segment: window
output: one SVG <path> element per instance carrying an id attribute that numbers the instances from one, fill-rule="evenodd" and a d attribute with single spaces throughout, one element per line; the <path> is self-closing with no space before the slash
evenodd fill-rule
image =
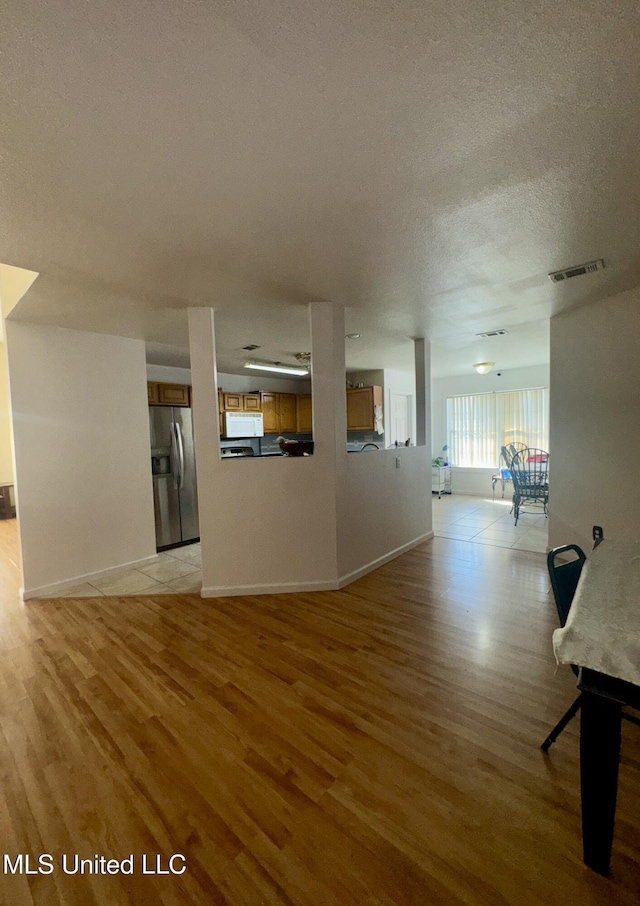
<path id="1" fill-rule="evenodd" d="M 452 465 L 466 467 L 497 468 L 501 446 L 518 441 L 528 446 L 548 450 L 548 388 L 459 396 L 447 398 L 447 437 L 449 460 Z"/>

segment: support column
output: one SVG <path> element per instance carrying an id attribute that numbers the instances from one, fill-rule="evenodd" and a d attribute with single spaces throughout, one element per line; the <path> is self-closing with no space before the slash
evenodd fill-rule
<path id="1" fill-rule="evenodd" d="M 345 356 L 345 320 L 343 307 L 328 303 L 313 303 L 309 305 L 310 326 L 312 345 L 312 380 L 314 441 L 316 450 L 323 456 L 330 455 L 335 462 L 343 463 L 346 457 L 346 379 Z"/>
<path id="2" fill-rule="evenodd" d="M 430 368 L 430 346 L 429 341 L 423 338 L 414 338 L 415 362 L 416 392 L 416 444 L 421 447 L 430 444 L 431 393 Z"/>
<path id="3" fill-rule="evenodd" d="M 192 390 L 193 394 L 192 407 L 196 456 L 200 533 L 202 553 L 203 588 L 214 584 L 215 559 L 215 541 L 209 516 L 215 509 L 216 472 L 219 466 L 219 429 L 214 311 L 210 308 L 188 308 Z"/>

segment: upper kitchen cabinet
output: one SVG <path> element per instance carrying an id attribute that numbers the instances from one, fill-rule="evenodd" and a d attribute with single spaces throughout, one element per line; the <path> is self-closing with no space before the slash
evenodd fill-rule
<path id="1" fill-rule="evenodd" d="M 278 393 L 278 409 L 280 434 L 290 433 L 296 433 L 297 429 L 297 409 L 296 394 Z"/>
<path id="2" fill-rule="evenodd" d="M 284 434 L 297 432 L 297 413 L 296 394 L 261 392 L 260 396 L 263 416 L 263 428 L 265 434 Z"/>
<path id="3" fill-rule="evenodd" d="M 224 411 L 251 412 L 257 412 L 261 411 L 260 393 L 254 393 L 222 392 L 222 407 Z"/>
<path id="4" fill-rule="evenodd" d="M 348 389 L 346 393 L 347 399 L 347 431 L 361 431 L 376 430 L 376 406 L 380 407 L 379 413 L 382 414 L 383 398 L 383 389 L 379 385 L 353 389 Z"/>
<path id="5" fill-rule="evenodd" d="M 189 407 L 190 403 L 190 389 L 188 385 L 159 383 L 158 388 L 158 400 L 161 405 L 166 405 L 182 407 Z"/>
<path id="6" fill-rule="evenodd" d="M 312 433 L 312 398 L 311 394 L 301 394 L 297 396 L 297 404 L 296 423 L 297 433 Z"/>
<path id="7" fill-rule="evenodd" d="M 261 404 L 263 416 L 263 429 L 265 434 L 276 434 L 280 433 L 279 428 L 277 398 L 278 394 L 269 392 L 260 392 Z"/>
<path id="8" fill-rule="evenodd" d="M 148 405 L 160 405 L 182 407 L 190 407 L 190 389 L 189 385 L 148 382 Z"/>

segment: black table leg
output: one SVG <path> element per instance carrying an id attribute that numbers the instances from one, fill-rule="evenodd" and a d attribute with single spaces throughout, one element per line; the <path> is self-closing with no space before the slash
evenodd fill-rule
<path id="1" fill-rule="evenodd" d="M 609 872 L 615 817 L 621 734 L 621 706 L 618 702 L 584 691 L 582 701 L 580 747 L 582 820 L 584 862 L 599 874 L 606 876 Z"/>

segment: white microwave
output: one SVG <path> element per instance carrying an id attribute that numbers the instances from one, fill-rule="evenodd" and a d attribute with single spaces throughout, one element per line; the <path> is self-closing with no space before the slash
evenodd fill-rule
<path id="1" fill-rule="evenodd" d="M 264 436 L 263 423 L 263 414 L 252 412 L 224 412 L 225 424 L 225 437 L 230 438 L 239 438 L 260 437 Z"/>

